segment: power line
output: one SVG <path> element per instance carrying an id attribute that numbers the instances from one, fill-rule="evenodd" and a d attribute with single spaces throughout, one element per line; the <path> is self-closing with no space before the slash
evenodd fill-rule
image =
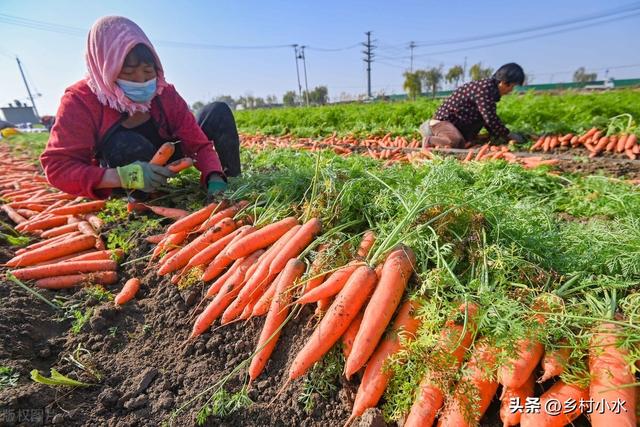
<path id="1" fill-rule="evenodd" d="M 365 33 L 367 36 L 367 42 L 362 45 L 367 49 L 363 52 L 366 56 L 363 61 L 367 64 L 367 93 L 369 98 L 372 98 L 371 85 L 371 64 L 373 61 L 374 56 L 373 52 L 374 46 L 371 41 L 371 30 Z"/>

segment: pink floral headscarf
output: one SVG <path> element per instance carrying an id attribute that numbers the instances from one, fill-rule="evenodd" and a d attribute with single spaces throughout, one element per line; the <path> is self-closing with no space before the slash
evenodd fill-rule
<path id="1" fill-rule="evenodd" d="M 132 48 L 141 43 L 147 46 L 152 52 L 155 58 L 157 74 L 157 89 L 156 94 L 160 95 L 167 85 L 160 60 L 152 44 L 139 26 L 127 18 L 116 16 L 107 16 L 99 19 L 92 27 L 88 36 L 86 58 L 88 70 L 87 83 L 100 102 L 118 111 L 132 114 L 137 111 L 145 112 L 149 110 L 151 101 L 144 103 L 137 103 L 127 98 L 121 88 L 116 84 L 116 80 L 122 68 L 126 56 Z"/>

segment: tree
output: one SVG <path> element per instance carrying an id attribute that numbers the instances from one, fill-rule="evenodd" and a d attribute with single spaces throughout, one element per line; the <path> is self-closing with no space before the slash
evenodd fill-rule
<path id="1" fill-rule="evenodd" d="M 464 74 L 464 70 L 462 66 L 458 65 L 451 67 L 448 71 L 445 77 L 446 81 L 451 84 L 452 84 L 457 88 L 460 81 Z"/>
<path id="2" fill-rule="evenodd" d="M 223 102 L 227 104 L 232 110 L 236 109 L 238 103 L 234 98 L 229 95 L 220 95 L 214 98 L 215 103 L 216 102 Z"/>
<path id="3" fill-rule="evenodd" d="M 472 81 L 475 81 L 485 79 L 491 77 L 493 73 L 493 69 L 491 67 L 483 68 L 481 62 L 477 63 L 472 66 L 469 71 L 469 75 Z"/>
<path id="4" fill-rule="evenodd" d="M 434 97 L 439 87 L 443 77 L 442 70 L 442 66 L 438 67 L 433 67 L 427 70 L 418 70 L 417 72 L 423 81 L 425 87 L 429 87 L 431 90 L 432 97 Z"/>
<path id="5" fill-rule="evenodd" d="M 191 109 L 194 113 L 197 112 L 205 106 L 205 104 L 201 101 L 197 101 L 192 104 Z"/>
<path id="6" fill-rule="evenodd" d="M 283 96 L 283 104 L 286 106 L 295 106 L 297 101 L 297 96 L 295 91 L 287 91 Z"/>
<path id="7" fill-rule="evenodd" d="M 325 86 L 318 86 L 309 92 L 309 101 L 311 104 L 322 105 L 326 104 L 328 100 L 328 88 Z M 306 96 L 306 90 L 305 93 Z"/>
<path id="8" fill-rule="evenodd" d="M 583 83 L 591 82 L 596 80 L 597 78 L 597 73 L 587 73 L 585 67 L 580 67 L 574 72 L 573 79 L 574 82 Z"/>
<path id="9" fill-rule="evenodd" d="M 279 104 L 278 103 L 278 99 L 276 95 L 268 95 L 265 99 L 266 103 L 271 106 Z"/>
<path id="10" fill-rule="evenodd" d="M 422 87 L 420 75 L 418 71 L 414 72 L 405 72 L 403 75 L 405 79 L 403 84 L 403 88 L 411 100 L 415 100 L 422 92 Z"/>

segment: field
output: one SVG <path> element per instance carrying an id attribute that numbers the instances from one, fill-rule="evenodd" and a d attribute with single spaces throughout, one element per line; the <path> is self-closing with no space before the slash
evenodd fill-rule
<path id="1" fill-rule="evenodd" d="M 342 425 L 349 419 L 366 371 L 355 359 L 367 337 L 375 333 L 372 350 L 381 351 L 380 339 L 397 347 L 383 364 L 390 376 L 381 396 L 353 425 L 375 426 L 402 424 L 413 406 L 421 380 L 428 376 L 442 393 L 445 407 L 442 416 L 455 426 L 455 407 L 471 425 L 499 426 L 501 384 L 538 380 L 546 367 L 543 355 L 565 354 L 559 370 L 533 385 L 527 396 L 543 396 L 552 387 L 570 387 L 577 401 L 606 387 L 608 399 L 623 398 L 630 413 L 635 412 L 637 362 L 640 358 L 640 220 L 639 161 L 608 151 L 588 159 L 588 148 L 545 151 L 544 158 L 564 157 L 560 163 L 509 162 L 498 149 L 482 161 L 459 161 L 465 153 L 431 153 L 381 160 L 365 154 L 388 150 L 379 141 L 412 141 L 416 128 L 435 108 L 436 103 L 425 99 L 414 103 L 333 106 L 310 109 L 242 111 L 235 115 L 243 135 L 243 176 L 232 181 L 225 195 L 232 203 L 245 200 L 248 206 L 231 216 L 259 229 L 291 216 L 304 224 L 317 220 L 323 228 L 291 257 L 305 264 L 287 292 L 273 294 L 269 308 L 286 296 L 295 297 L 316 278 L 358 260 L 359 271 L 383 265 L 379 281 L 394 269 L 392 261 L 416 255 L 395 299 L 349 282 L 316 302 L 291 305 L 268 363 L 253 381 L 248 374 L 266 320 L 263 314 L 221 324 L 219 318 L 194 335 L 194 324 L 211 300 L 204 298 L 211 282 L 201 281 L 202 269 L 195 268 L 178 275 L 161 271 L 171 257 L 165 248 L 162 261 L 149 259 L 156 246 L 148 240 L 181 222 L 148 212 L 128 212 L 124 200 L 112 199 L 97 214 L 103 225 L 97 238 L 110 250 L 123 250 L 116 284 L 39 290 L 32 281 L 13 279 L 22 269 L 3 267 L 0 292 L 0 416 L 18 415 L 27 408 L 59 425 L 300 425 L 311 426 Z M 499 113 L 517 130 L 538 135 L 584 133 L 594 126 L 614 134 L 635 132 L 634 123 L 613 117 L 623 114 L 640 117 L 640 92 L 621 91 L 598 94 L 530 95 L 506 98 Z M 318 324 L 324 326 L 348 289 L 354 289 L 344 305 L 350 316 L 363 314 L 363 327 L 347 322 L 358 333 L 354 344 L 341 332 L 298 379 L 287 380 Z M 31 175 L 47 137 L 19 135 L 0 141 L 0 163 L 7 171 Z M 193 212 L 204 207 L 204 191 L 198 187 L 196 170 L 187 169 L 172 181 L 167 193 L 149 204 Z M 37 233 L 19 232 L 5 211 L 0 211 L 0 262 L 9 263 L 19 249 L 39 241 Z M 391 330 L 390 319 L 373 328 L 374 320 L 398 312 L 412 300 L 415 332 Z M 134 300 L 117 307 L 112 299 L 132 276 L 142 281 Z M 51 368 L 80 383 L 71 386 L 44 384 L 30 379 L 32 369 L 49 378 Z M 375 244 L 359 258 L 355 255 L 367 230 L 375 232 Z M 569 410 L 576 426 L 596 425 L 596 417 Z M 3 184 L 3 204 L 19 203 L 13 182 Z M 602 365 L 600 347 L 613 355 L 604 369 Z M 522 149 L 512 147 L 514 156 L 526 157 Z M 569 418 L 558 417 L 557 425 L 569 424 Z M 529 425 L 542 425 L 540 420 L 530 416 Z M 377 142 L 367 147 L 357 145 L 369 140 Z M 518 376 L 508 371 L 516 363 Z M 355 372 L 348 380 L 345 369 Z"/>

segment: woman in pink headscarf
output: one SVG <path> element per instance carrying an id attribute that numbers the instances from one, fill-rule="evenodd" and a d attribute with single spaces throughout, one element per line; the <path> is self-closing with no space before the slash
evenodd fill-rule
<path id="1" fill-rule="evenodd" d="M 46 149 L 40 159 L 49 183 L 67 193 L 93 198 L 107 198 L 113 189 L 122 188 L 134 191 L 135 198 L 139 200 L 162 187 L 173 173 L 166 168 L 148 163 L 157 149 L 165 142 L 176 141 L 176 151 L 171 161 L 185 156 L 193 158 L 201 174 L 201 182 L 211 197 L 225 190 L 227 177 L 240 175 L 238 134 L 231 110 L 225 103 L 211 103 L 201 110 L 196 118 L 172 85 L 166 82 L 162 65 L 153 46 L 144 33 L 134 22 L 122 17 L 111 16 L 99 19 L 90 30 L 86 55 L 88 74 L 84 79 L 67 88 L 61 101 Z"/>

